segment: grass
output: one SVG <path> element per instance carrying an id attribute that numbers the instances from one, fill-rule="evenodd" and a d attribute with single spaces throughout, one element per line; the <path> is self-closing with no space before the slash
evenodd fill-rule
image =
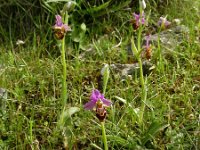
<path id="1" fill-rule="evenodd" d="M 91 91 L 94 87 L 102 91 L 102 80 L 100 75 L 100 71 L 104 64 L 121 63 L 125 63 L 129 62 L 128 57 L 119 51 L 125 51 L 124 46 L 130 41 L 132 34 L 128 32 L 128 23 L 124 23 L 119 29 L 117 22 L 113 28 L 112 22 L 115 22 L 115 16 L 110 16 L 109 21 L 101 25 L 109 29 L 108 35 L 91 36 L 90 39 L 93 51 L 86 54 L 83 58 L 79 58 L 85 51 L 77 48 L 73 48 L 69 43 L 67 58 L 67 76 L 68 98 L 64 120 L 63 123 L 60 119 L 60 113 L 62 109 L 62 101 L 60 97 L 62 85 L 62 67 L 59 50 L 54 43 L 47 45 L 37 42 L 38 39 L 33 39 L 33 45 L 28 42 L 24 45 L 16 46 L 13 41 L 13 49 L 8 45 L 0 45 L 0 87 L 4 88 L 8 90 L 8 96 L 4 99 L 0 99 L 0 149 L 64 149 L 103 149 L 103 144 L 101 137 L 101 127 L 100 123 L 93 112 L 83 110 L 83 104 L 88 102 Z M 108 110 L 108 115 L 105 124 L 109 149 L 195 149 L 199 149 L 200 145 L 200 64 L 199 43 L 194 42 L 198 34 L 194 32 L 195 28 L 198 24 L 198 12 L 194 11 L 193 7 L 187 7 L 189 2 L 179 3 L 175 1 L 177 3 L 171 4 L 163 10 L 161 15 L 168 15 L 169 20 L 178 17 L 183 18 L 183 24 L 186 24 L 190 30 L 190 35 L 182 44 L 174 48 L 167 58 L 164 55 L 162 61 L 164 68 L 161 73 L 157 67 L 147 78 L 147 87 L 148 91 L 142 127 L 138 125 L 138 115 L 137 111 L 141 105 L 141 91 L 140 78 L 133 75 L 133 79 L 127 79 L 122 81 L 118 75 L 111 73 L 108 83 L 105 97 L 112 100 L 113 106 Z M 160 14 L 153 8 L 149 21 L 154 23 Z M 117 48 L 112 46 L 119 44 L 119 38 L 122 38 L 122 46 Z M 153 55 L 152 60 L 152 64 L 157 64 L 158 58 Z M 159 49 L 155 46 L 153 50 L 155 52 Z M 122 16 L 122 21 L 126 19 L 126 16 Z M 123 14 L 130 15 L 128 11 Z M 45 41 L 45 37 L 39 41 Z M 80 108 L 79 111 L 74 108 Z"/>

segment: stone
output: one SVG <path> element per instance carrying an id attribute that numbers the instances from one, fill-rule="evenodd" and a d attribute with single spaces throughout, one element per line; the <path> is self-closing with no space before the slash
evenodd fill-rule
<path id="1" fill-rule="evenodd" d="M 110 68 L 112 72 L 112 73 L 117 74 L 123 79 L 128 77 L 131 76 L 135 75 L 139 76 L 140 70 L 139 63 L 127 64 L 122 64 L 116 63 L 118 64 L 112 64 L 111 63 Z M 145 75 L 149 75 L 154 68 L 154 65 L 149 61 L 144 61 L 143 64 L 143 74 Z"/>
<path id="2" fill-rule="evenodd" d="M 0 88 L 0 99 L 7 99 L 7 90 L 3 88 Z"/>
<path id="3" fill-rule="evenodd" d="M 151 35 L 150 39 L 150 43 L 157 46 L 158 45 L 158 41 L 160 38 L 160 46 L 165 49 L 166 48 L 171 49 L 173 50 L 183 42 L 184 42 L 185 39 L 187 39 L 189 32 L 189 31 L 188 27 L 187 27 L 183 25 L 178 25 L 180 26 L 176 26 L 166 30 L 162 31 L 159 33 L 157 33 L 153 35 Z"/>
<path id="4" fill-rule="evenodd" d="M 7 90 L 3 88 L 0 88 L 0 116 L 6 113 L 6 106 L 7 94 Z"/>

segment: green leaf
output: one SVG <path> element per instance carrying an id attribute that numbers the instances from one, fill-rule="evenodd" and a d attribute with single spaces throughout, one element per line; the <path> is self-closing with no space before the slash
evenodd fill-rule
<path id="1" fill-rule="evenodd" d="M 76 107 L 69 107 L 71 108 L 67 108 L 64 110 L 63 111 L 60 115 L 60 118 L 58 122 L 58 127 L 63 128 L 66 124 L 69 125 L 71 124 L 71 116 L 80 110 L 80 108 Z"/>
<path id="2" fill-rule="evenodd" d="M 85 32 L 86 31 L 86 27 L 85 23 L 82 23 L 81 25 L 81 29 Z"/>
<path id="3" fill-rule="evenodd" d="M 70 0 L 49 0 L 45 2 L 48 3 L 55 2 L 53 3 L 62 2 L 68 2 Z"/>
<path id="4" fill-rule="evenodd" d="M 153 138 L 158 132 L 169 126 L 169 124 L 162 125 L 158 122 L 153 122 L 150 126 L 148 130 L 144 136 L 142 140 L 142 145 L 145 145 L 146 143 L 147 142 Z"/>
<path id="5" fill-rule="evenodd" d="M 107 135 L 108 140 L 111 141 L 115 141 L 115 142 L 124 146 L 125 145 L 127 145 L 127 140 L 120 137 L 119 136 Z"/>
<path id="6" fill-rule="evenodd" d="M 96 149 L 100 150 L 104 150 L 103 149 L 94 143 L 89 144 Z"/>
<path id="7" fill-rule="evenodd" d="M 118 146 L 118 144 L 127 149 L 131 149 L 129 148 L 134 149 L 135 149 L 136 145 L 137 145 L 135 141 L 135 139 L 131 138 L 130 139 L 126 139 L 122 138 L 118 135 L 114 136 L 116 135 L 107 135 L 108 141 L 112 141 L 116 143 Z"/>
<path id="8" fill-rule="evenodd" d="M 119 100 L 125 104 L 127 104 L 127 100 L 117 96 L 114 97 Z"/>
<path id="9" fill-rule="evenodd" d="M 111 1 L 111 0 L 107 2 L 102 4 L 103 5 L 100 5 L 96 7 L 92 7 L 86 10 L 86 11 L 91 13 L 98 12 L 98 11 L 106 9 L 109 5 L 109 4 Z"/>
<path id="10" fill-rule="evenodd" d="M 64 117 L 70 117 L 74 114 L 80 110 L 80 108 L 76 107 L 70 107 L 70 108 L 64 111 Z"/>

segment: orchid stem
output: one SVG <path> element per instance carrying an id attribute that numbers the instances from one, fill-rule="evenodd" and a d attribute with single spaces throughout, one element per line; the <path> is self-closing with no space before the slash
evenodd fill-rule
<path id="1" fill-rule="evenodd" d="M 135 43 L 133 37 L 131 41 L 131 42 L 133 54 L 135 54 L 136 58 L 137 58 L 140 70 L 140 83 L 142 88 L 141 97 L 141 107 L 138 119 L 139 125 L 141 125 L 142 127 L 143 123 L 143 118 L 145 109 L 145 105 L 147 96 L 146 84 L 145 83 L 143 72 L 143 66 L 142 59 L 140 55 L 141 51 L 141 39 L 142 27 L 140 27 L 138 33 L 139 31 L 138 35 L 137 44 L 138 44 L 136 49 Z"/>
<path id="2" fill-rule="evenodd" d="M 159 30 L 158 39 L 158 48 L 159 62 L 159 66 L 158 64 L 159 68 L 159 72 L 162 73 L 164 72 L 164 68 L 163 63 L 161 50 L 160 43 L 160 35 L 161 29 Z"/>
<path id="3" fill-rule="evenodd" d="M 144 80 L 143 69 L 142 60 L 140 56 L 139 55 L 138 60 L 140 71 L 140 80 L 142 89 L 141 98 L 142 102 L 141 107 L 139 118 L 139 124 L 142 125 L 144 113 L 145 108 L 146 96 L 145 84 Z M 141 49 L 141 44 L 140 46 L 141 40 L 141 35 L 142 29 L 140 26 L 138 36 L 138 50 L 140 53 Z"/>
<path id="4" fill-rule="evenodd" d="M 63 70 L 62 86 L 62 98 L 63 104 L 62 104 L 64 108 L 67 98 L 67 91 L 66 76 L 66 66 L 65 51 L 65 36 L 62 40 L 62 45 L 61 58 Z"/>
<path id="5" fill-rule="evenodd" d="M 101 123 L 102 131 L 102 135 L 104 146 L 104 150 L 108 150 L 107 139 L 105 129 L 104 123 L 106 122 L 102 121 Z"/>
<path id="6" fill-rule="evenodd" d="M 65 42 L 65 35 L 64 38 L 62 40 L 62 45 L 61 56 L 61 60 L 63 68 L 63 72 L 62 85 L 62 96 L 61 96 L 63 104 L 62 103 L 63 109 L 65 105 L 67 100 L 67 90 L 66 75 L 67 77 L 66 68 L 66 60 L 65 45 L 66 47 Z M 68 14 L 66 11 L 65 16 L 65 21 L 64 19 L 65 24 L 68 24 Z"/>

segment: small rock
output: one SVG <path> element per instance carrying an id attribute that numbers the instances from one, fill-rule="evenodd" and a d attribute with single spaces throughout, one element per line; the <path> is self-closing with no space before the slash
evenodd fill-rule
<path id="1" fill-rule="evenodd" d="M 1 98 L 6 99 L 7 99 L 7 90 L 3 88 L 0 88 L 0 98 L 3 99 Z"/>
<path id="2" fill-rule="evenodd" d="M 135 64 L 111 64 L 110 67 L 112 71 L 116 74 L 118 74 L 122 77 L 120 78 L 126 78 L 130 76 L 135 75 L 139 76 L 139 70 L 140 68 L 138 63 L 133 63 Z M 148 61 L 144 61 L 143 64 L 143 74 L 145 75 L 149 75 L 151 73 L 153 66 L 153 64 L 152 63 Z"/>
<path id="3" fill-rule="evenodd" d="M 174 18 L 172 22 L 177 25 L 180 25 L 182 21 L 182 19 L 180 19 L 176 18 L 175 20 Z"/>
<path id="4" fill-rule="evenodd" d="M 151 35 L 150 40 L 150 42 L 154 44 L 155 45 L 157 45 L 158 41 L 159 37 L 160 39 L 161 48 L 162 47 L 172 49 L 173 49 L 182 43 L 185 39 L 189 33 L 189 31 L 188 27 L 187 27 L 183 25 L 179 25 L 181 26 L 176 26 L 169 29 L 153 35 Z"/>
<path id="5" fill-rule="evenodd" d="M 7 94 L 7 90 L 3 88 L 0 88 L 0 114 L 5 114 L 6 112 L 6 106 Z"/>

